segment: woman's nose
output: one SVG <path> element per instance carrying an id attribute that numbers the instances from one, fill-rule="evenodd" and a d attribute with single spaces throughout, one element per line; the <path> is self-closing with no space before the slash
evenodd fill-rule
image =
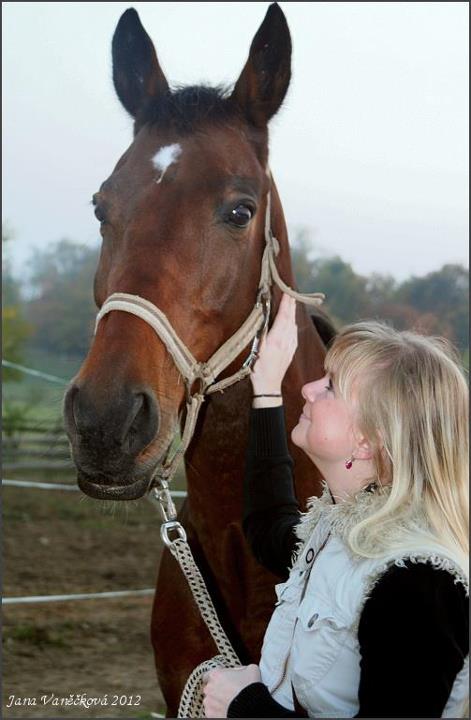
<path id="1" fill-rule="evenodd" d="M 303 398 L 309 402 L 313 402 L 316 396 L 318 385 L 322 381 L 318 380 L 305 384 L 302 388 L 302 394 Z"/>

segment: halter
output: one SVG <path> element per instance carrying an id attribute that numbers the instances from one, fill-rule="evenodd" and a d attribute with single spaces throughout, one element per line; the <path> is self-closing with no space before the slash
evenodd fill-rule
<path id="1" fill-rule="evenodd" d="M 101 319 L 109 312 L 117 310 L 133 314 L 148 323 L 165 345 L 184 381 L 186 389 L 186 416 L 182 439 L 171 458 L 171 451 L 178 437 L 176 433 L 167 451 L 165 459 L 154 473 L 149 484 L 149 490 L 156 479 L 160 487 L 153 490 L 160 503 L 164 524 L 162 528 L 164 542 L 169 543 L 167 530 L 176 529 L 179 533 L 179 523 L 174 522 L 176 512 L 168 486 L 193 436 L 200 408 L 206 396 L 216 392 L 220 392 L 249 375 L 256 359 L 261 338 L 268 328 L 271 306 L 271 287 L 274 281 L 281 290 L 299 301 L 309 305 L 320 305 L 324 299 L 323 293 L 301 294 L 286 285 L 280 277 L 275 262 L 281 246 L 271 232 L 271 190 L 268 190 L 264 232 L 265 246 L 261 263 L 261 272 L 255 304 L 250 314 L 239 329 L 205 362 L 199 362 L 178 336 L 164 312 L 151 302 L 139 296 L 125 293 L 114 293 L 108 297 L 97 314 L 95 332 Z M 216 382 L 217 377 L 234 361 L 251 340 L 252 342 L 250 353 L 238 371 L 229 377 Z M 200 381 L 198 390 L 191 395 L 191 390 L 196 381 Z"/>

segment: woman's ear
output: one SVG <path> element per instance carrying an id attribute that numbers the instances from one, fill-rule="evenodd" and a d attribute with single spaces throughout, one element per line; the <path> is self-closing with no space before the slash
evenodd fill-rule
<path id="1" fill-rule="evenodd" d="M 362 433 L 358 432 L 355 437 L 356 443 L 357 443 L 353 454 L 355 458 L 362 460 L 373 460 L 377 455 L 378 451 L 381 451 L 381 455 L 384 455 L 384 443 L 383 438 L 379 431 L 376 430 L 374 439 L 370 440 Z"/>
<path id="2" fill-rule="evenodd" d="M 371 442 L 364 436 L 360 436 L 357 440 L 354 452 L 353 453 L 354 458 L 358 460 L 372 460 L 375 455 L 375 448 Z"/>

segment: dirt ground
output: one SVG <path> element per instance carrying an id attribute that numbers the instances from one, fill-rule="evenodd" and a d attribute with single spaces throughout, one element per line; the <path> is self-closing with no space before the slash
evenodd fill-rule
<path id="1" fill-rule="evenodd" d="M 3 718 L 152 718 L 151 713 L 163 714 L 165 710 L 155 675 L 149 630 L 152 596 L 16 605 L 4 605 L 3 610 Z M 157 510 L 147 499 L 129 503 L 107 503 L 86 498 L 80 493 L 3 487 L 3 522 L 4 552 L 3 597 L 61 594 L 154 588 L 161 548 Z M 57 705 L 72 697 L 75 705 Z"/>

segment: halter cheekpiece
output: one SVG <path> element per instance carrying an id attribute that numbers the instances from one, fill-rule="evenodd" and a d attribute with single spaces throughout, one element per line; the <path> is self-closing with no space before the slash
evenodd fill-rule
<path id="1" fill-rule="evenodd" d="M 301 294 L 288 287 L 279 276 L 275 260 L 279 252 L 279 244 L 271 230 L 271 190 L 268 190 L 265 218 L 265 246 L 262 258 L 260 278 L 254 307 L 240 328 L 206 362 L 199 362 L 178 336 L 164 312 L 151 302 L 137 295 L 122 293 L 114 293 L 108 297 L 97 314 L 95 328 L 95 334 L 100 321 L 107 313 L 118 310 L 133 314 L 148 323 L 165 345 L 184 381 L 186 389 L 186 418 L 181 441 L 171 458 L 170 451 L 175 444 L 176 436 L 170 445 L 163 463 L 155 471 L 149 484 L 149 490 L 157 480 L 159 488 L 154 488 L 154 493 L 160 504 L 164 523 L 162 530 L 164 542 L 169 543 L 168 530 L 175 529 L 180 533 L 176 525 L 176 511 L 170 496 L 168 485 L 192 438 L 200 408 L 206 396 L 216 392 L 222 392 L 231 385 L 248 376 L 256 359 L 260 342 L 268 327 L 271 307 L 271 287 L 274 281 L 281 290 L 305 304 L 318 305 L 325 299 L 323 293 Z M 250 353 L 238 371 L 229 377 L 217 382 L 217 378 L 237 357 L 252 340 Z M 197 380 L 200 385 L 192 395 L 192 388 Z"/>

